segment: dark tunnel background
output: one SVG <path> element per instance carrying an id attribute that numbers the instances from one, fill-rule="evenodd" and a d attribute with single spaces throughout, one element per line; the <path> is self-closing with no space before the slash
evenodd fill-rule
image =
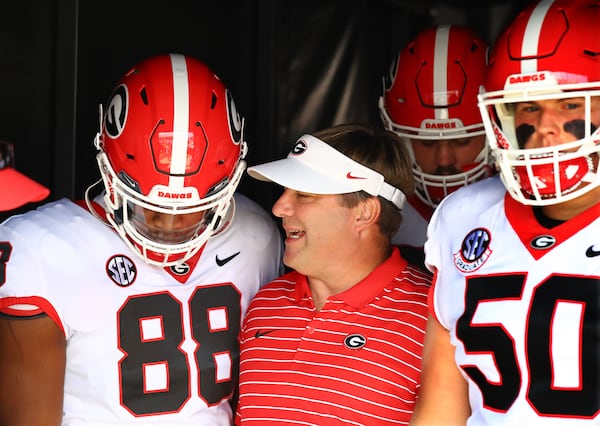
<path id="1" fill-rule="evenodd" d="M 453 23 L 471 26 L 488 42 L 493 43 L 499 32 L 527 2 L 511 0 L 479 2 L 475 8 L 468 1 L 348 0 L 224 0 L 217 2 L 190 0 L 159 1 L 155 0 L 106 0 L 99 2 L 72 0 L 25 0 L 4 4 L 0 20 L 0 139 L 15 142 L 17 169 L 51 188 L 50 201 L 64 197 L 82 199 L 86 187 L 98 179 L 93 139 L 98 129 L 98 105 L 106 101 L 115 83 L 127 69 L 145 57 L 160 53 L 175 52 L 192 55 L 206 62 L 230 89 L 246 122 L 246 138 L 250 148 L 248 163 L 253 164 L 283 157 L 298 136 L 304 133 L 346 122 L 380 123 L 376 102 L 382 91 L 382 79 L 397 51 L 423 28 L 439 23 Z M 269 211 L 279 191 L 274 184 L 262 183 L 245 176 L 239 188 Z M 36 207 L 30 203 L 21 210 Z"/>

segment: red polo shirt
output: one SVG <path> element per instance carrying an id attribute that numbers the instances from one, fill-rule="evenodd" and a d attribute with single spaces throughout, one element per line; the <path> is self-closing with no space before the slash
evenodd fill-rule
<path id="1" fill-rule="evenodd" d="M 421 355 L 427 315 L 427 295 L 431 278 L 406 263 L 395 248 L 392 256 L 363 280 L 345 292 L 329 297 L 321 312 L 317 312 L 313 304 L 306 277 L 294 272 L 282 276 L 261 289 L 249 306 L 241 335 L 240 370 L 240 396 L 236 423 L 245 425 L 336 424 L 376 425 L 407 424 L 414 407 L 420 369 Z"/>

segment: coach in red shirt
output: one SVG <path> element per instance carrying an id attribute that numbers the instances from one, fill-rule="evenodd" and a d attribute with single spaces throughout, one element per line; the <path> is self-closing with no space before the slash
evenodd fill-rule
<path id="1" fill-rule="evenodd" d="M 272 208 L 274 215 L 281 218 L 286 236 L 284 262 L 293 271 L 273 281 L 260 290 L 249 306 L 241 335 L 239 404 L 236 419 L 237 425 L 343 424 L 380 425 L 407 424 L 414 407 L 420 369 L 422 346 L 427 313 L 426 299 L 430 281 L 428 276 L 408 263 L 390 242 L 401 221 L 401 209 L 414 188 L 410 161 L 404 146 L 392 132 L 359 125 L 343 125 L 300 137 L 287 158 L 249 168 L 248 173 L 257 179 L 272 181 L 284 187 L 284 192 Z"/>

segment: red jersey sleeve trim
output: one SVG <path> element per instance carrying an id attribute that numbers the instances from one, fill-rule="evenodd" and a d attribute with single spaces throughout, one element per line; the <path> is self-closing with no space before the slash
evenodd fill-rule
<path id="1" fill-rule="evenodd" d="M 43 298 L 35 296 L 30 297 L 8 297 L 0 300 L 0 312 L 6 315 L 22 318 L 32 317 L 44 313 L 50 317 L 64 333 L 65 331 L 62 323 L 56 311 L 49 301 Z M 28 310 L 14 308 L 15 305 L 29 305 L 37 307 Z"/>

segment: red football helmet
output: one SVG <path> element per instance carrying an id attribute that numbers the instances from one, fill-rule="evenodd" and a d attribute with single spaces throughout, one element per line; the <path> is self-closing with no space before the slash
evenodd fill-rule
<path id="1" fill-rule="evenodd" d="M 440 25 L 423 31 L 399 53 L 393 62 L 388 76 L 384 77 L 384 94 L 379 100 L 379 110 L 384 126 L 404 139 L 412 160 L 417 193 L 421 200 L 433 207 L 444 197 L 458 188 L 488 176 L 491 172 L 487 143 L 471 166 L 465 167 L 462 173 L 444 176 L 425 173 L 416 162 L 410 139 L 435 141 L 467 138 L 485 134 L 477 103 L 477 96 L 484 78 L 488 45 L 468 28 L 455 25 Z"/>
<path id="2" fill-rule="evenodd" d="M 531 5 L 520 13 L 498 39 L 490 57 L 490 66 L 484 92 L 479 96 L 479 106 L 483 117 L 487 135 L 504 184 L 511 195 L 523 204 L 543 206 L 573 199 L 600 185 L 597 156 L 600 150 L 600 122 L 592 123 L 591 98 L 600 96 L 600 37 L 597 30 L 600 20 L 600 5 L 597 0 L 544 0 Z M 582 125 L 576 141 L 542 148 L 524 149 L 519 144 L 514 118 L 515 103 L 580 97 L 585 103 L 585 117 L 581 117 Z"/>
<path id="3" fill-rule="evenodd" d="M 164 267 L 183 262 L 193 256 L 233 213 L 232 197 L 245 168 L 246 144 L 243 133 L 243 122 L 226 87 L 203 62 L 178 54 L 165 54 L 148 59 L 133 67 L 119 82 L 113 92 L 101 121 L 101 130 L 94 141 L 98 150 L 97 159 L 105 188 L 104 202 L 108 220 L 127 244 L 148 263 Z M 176 220 L 192 213 L 196 219 L 192 224 L 169 231 L 154 229 L 147 215 L 159 215 Z"/>

